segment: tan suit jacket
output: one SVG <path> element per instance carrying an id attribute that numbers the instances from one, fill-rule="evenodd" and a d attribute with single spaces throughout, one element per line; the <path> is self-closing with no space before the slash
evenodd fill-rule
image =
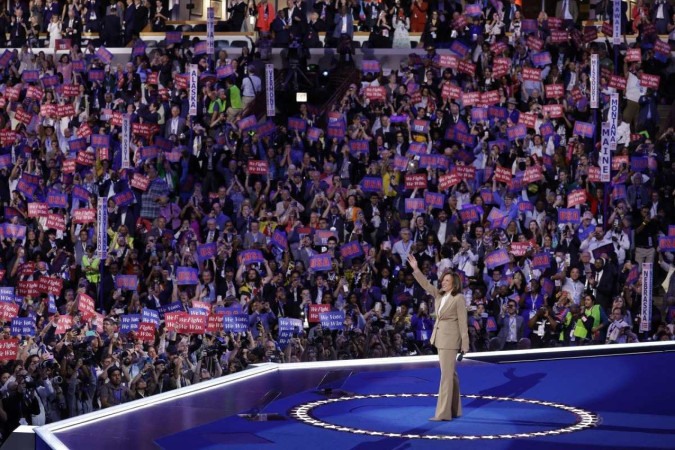
<path id="1" fill-rule="evenodd" d="M 469 351 L 469 343 L 466 306 L 463 294 L 450 295 L 441 309 L 442 295 L 437 288 L 432 285 L 424 276 L 414 273 L 416 279 L 422 288 L 434 297 L 436 318 L 432 335 L 430 341 L 432 345 L 439 349 L 444 349 L 462 351 L 466 353 Z"/>

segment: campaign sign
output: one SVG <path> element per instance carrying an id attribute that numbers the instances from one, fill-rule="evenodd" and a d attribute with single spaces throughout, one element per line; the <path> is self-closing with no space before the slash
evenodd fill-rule
<path id="1" fill-rule="evenodd" d="M 256 127 L 257 121 L 256 117 L 254 115 L 250 115 L 244 118 L 243 118 L 237 122 L 237 124 L 238 128 L 242 131 L 247 131 Z M 289 119 L 289 124 L 291 123 L 291 119 Z"/>
<path id="2" fill-rule="evenodd" d="M 22 81 L 25 83 L 31 83 L 39 81 L 39 77 L 40 73 L 39 70 L 24 70 L 21 75 Z"/>
<path id="3" fill-rule="evenodd" d="M 176 311 L 174 312 L 166 312 L 163 317 L 165 324 L 165 329 L 168 331 L 173 331 L 177 329 L 179 319 L 182 317 L 187 315 L 187 313 L 182 311 Z"/>
<path id="4" fill-rule="evenodd" d="M 518 124 L 507 129 L 507 136 L 509 141 L 513 141 L 517 139 L 522 139 L 526 137 L 527 133 L 527 127 L 522 124 Z"/>
<path id="5" fill-rule="evenodd" d="M 627 62 L 640 62 L 642 59 L 641 50 L 638 46 L 637 48 L 631 48 L 626 51 L 626 54 L 624 60 Z"/>
<path id="6" fill-rule="evenodd" d="M 11 323 L 10 334 L 13 336 L 35 336 L 35 319 L 31 317 L 20 318 L 16 318 L 12 319 Z"/>
<path id="7" fill-rule="evenodd" d="M 363 154 L 368 154 L 370 149 L 369 148 L 369 142 L 366 140 L 353 140 L 349 142 L 350 153 L 355 156 Z"/>
<path id="8" fill-rule="evenodd" d="M 542 112 L 552 119 L 555 118 L 563 118 L 563 106 L 559 104 L 551 104 L 547 105 L 543 105 Z M 543 134 L 542 128 L 546 125 L 548 125 L 551 129 L 553 132 L 553 128 L 551 124 L 544 124 L 540 128 L 540 132 Z"/>
<path id="9" fill-rule="evenodd" d="M 405 189 L 411 189 L 409 190 L 418 189 L 427 189 L 427 174 L 405 174 Z"/>
<path id="10" fill-rule="evenodd" d="M 419 120 L 417 119 L 413 121 L 412 126 L 412 131 L 416 133 L 418 133 L 425 134 L 429 132 L 429 121 L 427 120 Z"/>
<path id="11" fill-rule="evenodd" d="M 12 287 L 0 287 L 0 302 L 11 303 L 15 302 L 14 288 Z"/>
<path id="12" fill-rule="evenodd" d="M 583 32 L 583 42 L 587 44 L 588 43 L 595 41 L 598 37 L 598 31 L 596 26 L 585 26 Z"/>
<path id="13" fill-rule="evenodd" d="M 361 246 L 358 241 L 350 241 L 340 247 L 340 253 L 343 259 L 351 259 L 365 255 Z"/>
<path id="14" fill-rule="evenodd" d="M 548 65 L 552 62 L 550 53 L 546 51 L 538 53 L 532 55 L 532 62 L 534 65 L 539 67 Z"/>
<path id="15" fill-rule="evenodd" d="M 156 328 L 158 328 L 160 324 L 160 315 L 158 311 L 151 309 L 147 308 L 143 308 L 141 312 L 141 323 L 148 323 L 152 324 Z"/>
<path id="16" fill-rule="evenodd" d="M 85 294 L 81 293 L 77 295 L 78 309 L 82 317 L 86 320 L 96 315 L 95 306 L 95 302 L 93 298 Z"/>
<path id="17" fill-rule="evenodd" d="M 204 334 L 208 320 L 208 315 L 194 315 L 184 314 L 179 317 L 175 327 L 177 332 L 185 334 Z"/>
<path id="18" fill-rule="evenodd" d="M 0 322 L 6 322 L 11 320 L 18 316 L 20 306 L 16 303 L 12 303 L 2 302 L 0 305 Z"/>
<path id="19" fill-rule="evenodd" d="M 589 166 L 588 171 L 588 180 L 591 182 L 601 182 L 601 172 L 599 167 L 597 166 Z"/>
<path id="20" fill-rule="evenodd" d="M 138 331 L 138 326 L 141 321 L 141 314 L 128 314 L 120 316 L 120 333 L 128 333 L 132 331 Z"/>
<path id="21" fill-rule="evenodd" d="M 378 73 L 382 70 L 381 69 L 379 61 L 375 60 L 363 60 L 362 63 L 362 71 L 365 72 Z"/>
<path id="22" fill-rule="evenodd" d="M 491 228 L 506 228 L 510 219 L 508 215 L 501 211 L 497 208 L 492 208 L 487 218 L 491 225 Z"/>
<path id="23" fill-rule="evenodd" d="M 154 323 L 142 322 L 138 324 L 136 336 L 140 341 L 145 342 L 154 342 L 155 338 L 156 327 Z"/>
<path id="24" fill-rule="evenodd" d="M 247 166 L 249 174 L 258 175 L 267 175 L 269 171 L 268 162 L 264 160 L 249 160 Z"/>
<path id="25" fill-rule="evenodd" d="M 48 204 L 40 202 L 31 202 L 27 204 L 28 208 L 28 218 L 45 217 L 48 213 Z"/>
<path id="26" fill-rule="evenodd" d="M 319 128 L 314 127 L 310 128 L 309 128 L 306 134 L 307 139 L 311 142 L 315 142 L 319 140 L 323 131 Z"/>
<path id="27" fill-rule="evenodd" d="M 473 106 L 477 105 L 480 101 L 480 92 L 462 92 L 461 97 L 462 104 L 466 107 L 467 106 Z"/>
<path id="28" fill-rule="evenodd" d="M 294 334 L 299 333 L 302 329 L 302 322 L 300 319 L 286 318 L 278 318 L 278 325 L 279 333 L 278 340 L 279 344 L 283 349 L 287 346 Z"/>
<path id="29" fill-rule="evenodd" d="M 319 317 L 322 328 L 333 330 L 344 330 L 345 312 L 343 311 L 329 311 L 327 312 L 323 312 L 319 314 Z"/>
<path id="30" fill-rule="evenodd" d="M 222 322 L 224 331 L 229 331 L 234 333 L 238 333 L 247 332 L 249 328 L 249 317 L 247 313 L 243 312 L 235 312 L 230 315 L 223 315 Z"/>
<path id="31" fill-rule="evenodd" d="M 660 251 L 671 252 L 675 251 L 675 237 L 673 236 L 661 236 L 663 237 L 659 237 L 659 249 Z"/>
<path id="32" fill-rule="evenodd" d="M 136 291 L 138 286 L 138 279 L 137 275 L 117 275 L 115 281 L 115 285 L 116 289 L 119 289 L 131 291 Z"/>
<path id="33" fill-rule="evenodd" d="M 675 225 L 669 225 L 668 228 L 668 236 L 675 236 Z"/>
<path id="34" fill-rule="evenodd" d="M 476 178 L 476 169 L 474 166 L 466 165 L 456 165 L 455 169 L 460 178 L 464 180 L 472 180 Z"/>
<path id="35" fill-rule="evenodd" d="M 114 203 L 118 206 L 127 206 L 133 203 L 135 198 L 132 192 L 128 189 L 112 197 Z"/>
<path id="36" fill-rule="evenodd" d="M 386 89 L 382 86 L 369 86 L 365 88 L 363 93 L 365 98 L 372 101 L 385 101 L 387 97 Z"/>
<path id="37" fill-rule="evenodd" d="M 213 243 L 208 243 L 197 246 L 197 256 L 199 261 L 202 262 L 209 259 L 216 257 L 217 253 L 217 246 L 215 242 L 211 242 Z"/>
<path id="38" fill-rule="evenodd" d="M 405 204 L 404 211 L 407 213 L 416 213 L 425 211 L 425 203 L 423 198 L 405 198 Z"/>
<path id="39" fill-rule="evenodd" d="M 26 93 L 26 98 L 28 98 L 36 100 L 41 101 L 44 95 L 44 90 L 37 86 L 29 86 Z M 45 105 L 41 105 L 41 107 L 43 106 Z M 55 105 L 51 105 L 49 106 L 53 106 Z M 42 107 L 41 110 L 42 112 Z"/>
<path id="40" fill-rule="evenodd" d="M 311 304 L 309 306 L 308 323 L 316 323 L 320 322 L 320 314 L 322 313 L 329 312 L 332 307 L 328 304 Z"/>
<path id="41" fill-rule="evenodd" d="M 307 127 L 307 121 L 301 118 L 294 117 L 290 117 L 288 120 L 288 129 L 291 130 L 296 131 L 300 133 L 305 132 Z"/>
<path id="42" fill-rule="evenodd" d="M 579 121 L 577 120 L 574 125 L 573 134 L 579 136 L 587 138 L 593 138 L 595 130 L 595 125 L 592 123 Z"/>
<path id="43" fill-rule="evenodd" d="M 76 160 L 75 160 L 77 165 L 78 164 L 84 166 L 93 166 L 95 162 L 95 155 L 86 151 L 79 151 L 77 154 Z M 85 144 L 86 146 L 86 142 L 85 140 Z"/>
<path id="44" fill-rule="evenodd" d="M 541 82 L 542 79 L 541 74 L 541 69 L 540 69 L 525 67 L 522 72 L 522 76 L 523 80 L 534 81 Z"/>
<path id="45" fill-rule="evenodd" d="M 569 208 L 586 203 L 586 191 L 582 189 L 577 189 L 570 192 L 567 196 L 567 207 Z"/>
<path id="46" fill-rule="evenodd" d="M 520 113 L 518 123 L 519 125 L 523 125 L 530 129 L 534 129 L 535 127 L 537 116 L 533 113 Z"/>
<path id="47" fill-rule="evenodd" d="M 566 43 L 569 39 L 569 34 L 567 31 L 561 30 L 553 30 L 552 29 L 550 39 L 551 37 L 551 42 L 555 44 Z"/>
<path id="48" fill-rule="evenodd" d="M 458 65 L 458 60 L 456 56 L 452 55 L 439 55 L 439 59 L 438 61 L 439 67 L 443 68 L 447 68 L 456 69 Z"/>
<path id="49" fill-rule="evenodd" d="M 91 140 L 91 146 L 96 149 L 101 148 L 110 148 L 110 136 L 106 134 L 93 134 L 90 136 Z"/>
<path id="50" fill-rule="evenodd" d="M 445 195 L 441 193 L 430 192 L 426 191 L 424 195 L 424 202 L 426 207 L 430 207 L 440 209 L 444 208 L 445 200 Z"/>
<path id="51" fill-rule="evenodd" d="M 2 224 L 2 232 L 5 239 L 25 240 L 26 236 L 26 226 L 7 223 Z"/>
<path id="52" fill-rule="evenodd" d="M 318 254 L 310 257 L 310 268 L 314 271 L 328 271 L 332 270 L 332 262 L 330 254 Z"/>
<path id="53" fill-rule="evenodd" d="M 488 269 L 492 269 L 510 263 L 509 254 L 505 249 L 500 249 L 490 253 L 490 254 L 486 255 L 485 260 L 485 264 Z"/>
<path id="54" fill-rule="evenodd" d="M 59 277 L 55 277 L 41 276 L 38 281 L 38 288 L 41 293 L 56 295 L 56 296 L 60 295 L 63 288 L 63 284 L 64 280 Z"/>
<path id="55" fill-rule="evenodd" d="M 630 166 L 632 171 L 638 172 L 642 172 L 648 169 L 649 162 L 649 158 L 646 156 L 631 156 L 630 159 Z"/>
<path id="56" fill-rule="evenodd" d="M 90 223 L 94 223 L 96 218 L 96 210 L 93 208 L 83 208 L 74 211 L 73 216 L 73 223 L 85 224 Z"/>
<path id="57" fill-rule="evenodd" d="M 285 232 L 277 228 L 274 231 L 271 237 L 271 243 L 277 247 L 281 249 L 287 249 L 288 245 L 287 236 Z"/>
<path id="58" fill-rule="evenodd" d="M 86 65 L 84 60 L 73 60 L 72 63 L 72 69 L 73 71 L 78 73 L 82 73 L 86 72 Z"/>
<path id="59" fill-rule="evenodd" d="M 483 213 L 482 209 L 476 205 L 469 205 L 463 207 L 459 212 L 460 218 L 464 224 L 465 223 L 480 222 L 481 217 Z"/>
<path id="60" fill-rule="evenodd" d="M 579 224 L 581 221 L 581 214 L 579 209 L 573 208 L 558 208 L 558 224 Z"/>
<path id="61" fill-rule="evenodd" d="M 134 173 L 131 180 L 130 187 L 138 189 L 142 191 L 147 191 L 148 187 L 149 187 L 150 181 L 149 177 L 138 173 Z"/>
<path id="62" fill-rule="evenodd" d="M 456 171 L 439 176 L 439 190 L 445 190 L 460 183 L 462 179 Z"/>
<path id="63" fill-rule="evenodd" d="M 181 302 L 180 301 L 176 301 L 167 305 L 163 305 L 158 307 L 157 310 L 161 318 L 165 318 L 166 313 L 171 313 L 182 312 L 183 310 L 183 306 Z"/>
<path id="64" fill-rule="evenodd" d="M 501 120 L 506 120 L 508 117 L 508 112 L 507 108 L 494 106 L 490 106 L 489 108 L 488 106 L 488 114 L 489 118 L 491 118 Z"/>
<path id="65" fill-rule="evenodd" d="M 16 360 L 19 346 L 19 340 L 15 338 L 7 339 L 0 340 L 0 361 L 5 361 Z"/>
<path id="66" fill-rule="evenodd" d="M 490 50 L 493 55 L 500 55 L 507 51 L 508 50 L 508 46 L 505 42 L 498 41 L 494 43 L 490 46 Z"/>
<path id="67" fill-rule="evenodd" d="M 470 76 L 474 76 L 474 75 L 476 71 L 476 64 L 470 62 L 465 60 L 460 60 L 458 64 L 458 70 L 460 73 L 464 73 Z M 460 42 L 457 40 L 453 42 Z"/>
<path id="68" fill-rule="evenodd" d="M 238 264 L 246 266 L 251 264 L 264 263 L 265 261 L 264 256 L 260 250 L 246 250 L 239 252 L 238 258 Z"/>
<path id="69" fill-rule="evenodd" d="M 563 84 L 548 84 L 544 86 L 545 96 L 547 99 L 554 98 L 560 98 L 564 97 L 564 93 L 565 89 Z"/>
<path id="70" fill-rule="evenodd" d="M 378 192 L 382 191 L 383 187 L 383 182 L 381 177 L 367 176 L 362 179 L 361 184 L 361 189 L 365 192 Z"/>
<path id="71" fill-rule="evenodd" d="M 619 200 L 624 200 L 627 198 L 626 191 L 626 186 L 623 184 L 619 184 L 614 186 L 610 194 L 610 197 L 613 202 Z"/>
<path id="72" fill-rule="evenodd" d="M 46 228 L 49 229 L 53 229 L 63 231 L 66 229 L 66 224 L 65 217 L 60 214 L 50 213 L 47 215 Z"/>
<path id="73" fill-rule="evenodd" d="M 546 252 L 535 254 L 532 258 L 532 268 L 539 270 L 544 270 L 548 269 L 551 265 L 552 259 L 550 254 Z"/>
<path id="74" fill-rule="evenodd" d="M 224 331 L 223 325 L 224 325 L 224 314 L 209 314 L 207 319 L 206 332 L 209 333 L 216 333 Z"/>
<path id="75" fill-rule="evenodd" d="M 497 182 L 507 183 L 507 184 L 511 182 L 512 176 L 512 171 L 507 168 L 499 166 L 497 166 L 494 173 L 494 177 Z"/>
<path id="76" fill-rule="evenodd" d="M 654 75 L 642 73 L 640 77 L 640 85 L 643 87 L 650 88 L 656 90 L 658 90 L 659 85 L 660 81 L 660 75 Z"/>
<path id="77" fill-rule="evenodd" d="M 513 242 L 510 244 L 510 248 L 511 254 L 512 254 L 517 257 L 524 256 L 527 252 L 527 251 L 531 244 L 528 242 Z"/>
<path id="78" fill-rule="evenodd" d="M 453 84 L 445 83 L 442 88 L 441 97 L 445 99 L 459 99 L 462 95 L 462 89 L 458 86 Z"/>
<path id="79" fill-rule="evenodd" d="M 536 52 L 541 52 L 544 47 L 544 41 L 532 35 L 527 37 L 526 43 L 529 48 Z"/>
<path id="80" fill-rule="evenodd" d="M 20 105 L 15 114 L 15 118 L 17 121 L 26 125 L 30 124 L 32 120 L 33 116 L 33 114 L 24 110 Z"/>
<path id="81" fill-rule="evenodd" d="M 456 40 L 453 40 L 451 45 L 449 49 L 452 52 L 456 54 L 461 58 L 463 58 L 469 53 L 470 49 L 470 47 L 465 44 L 458 39 L 454 39 Z"/>
<path id="82" fill-rule="evenodd" d="M 193 308 L 188 308 L 188 314 L 191 315 L 196 315 L 201 316 L 208 317 L 209 313 L 207 309 L 192 307 Z"/>
<path id="83" fill-rule="evenodd" d="M 199 282 L 199 276 L 198 269 L 189 267 L 178 267 L 176 270 L 176 279 L 177 285 L 197 285 Z"/>
<path id="84" fill-rule="evenodd" d="M 473 122 L 477 122 L 486 121 L 488 120 L 488 109 L 485 107 L 474 107 L 471 111 L 471 118 Z"/>

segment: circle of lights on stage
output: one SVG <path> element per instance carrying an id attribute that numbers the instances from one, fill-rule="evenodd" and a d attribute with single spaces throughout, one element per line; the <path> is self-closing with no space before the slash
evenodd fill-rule
<path id="1" fill-rule="evenodd" d="M 409 394 L 379 394 L 355 395 L 336 398 L 331 398 L 305 403 L 292 409 L 290 416 L 306 424 L 326 429 L 363 435 L 409 439 L 442 440 L 482 440 L 513 439 L 539 437 L 554 436 L 585 430 L 598 425 L 599 418 L 596 414 L 582 409 L 558 403 L 545 401 L 527 399 L 468 394 L 460 396 L 465 398 L 495 401 L 504 401 L 556 408 L 574 414 L 576 418 L 575 424 L 561 428 L 544 431 L 520 433 L 472 435 L 454 434 L 417 434 L 374 431 L 332 424 L 317 419 L 312 413 L 314 409 L 329 404 L 354 400 L 388 398 L 437 397 L 437 394 L 425 393 Z"/>

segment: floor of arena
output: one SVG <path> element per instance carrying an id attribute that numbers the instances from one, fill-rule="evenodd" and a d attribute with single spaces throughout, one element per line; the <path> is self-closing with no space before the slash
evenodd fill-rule
<path id="1" fill-rule="evenodd" d="M 204 449 L 303 448 L 362 449 L 447 448 L 449 441 L 454 448 L 520 449 L 601 448 L 660 449 L 675 448 L 675 385 L 670 378 L 675 368 L 675 345 L 667 343 L 639 345 L 480 354 L 470 355 L 457 365 L 462 387 L 463 417 L 449 422 L 432 422 L 440 373 L 434 357 L 413 357 L 377 360 L 283 365 L 265 364 L 234 375 L 156 397 L 38 428 L 37 448 L 84 448 L 93 445 L 100 449 Z"/>

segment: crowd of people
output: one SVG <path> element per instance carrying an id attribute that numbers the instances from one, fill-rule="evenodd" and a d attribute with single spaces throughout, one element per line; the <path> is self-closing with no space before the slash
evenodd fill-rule
<path id="1" fill-rule="evenodd" d="M 3 205 L 0 232 L 0 314 L 5 325 L 0 347 L 3 437 L 22 423 L 43 424 L 236 372 L 256 363 L 369 358 L 434 353 L 429 341 L 434 324 L 434 302 L 416 282 L 407 259 L 412 254 L 424 276 L 434 283 L 447 269 L 460 276 L 468 308 L 471 351 L 568 346 L 672 339 L 675 311 L 674 128 L 658 129 L 658 103 L 673 102 L 666 76 L 671 57 L 648 27 L 638 26 L 638 41 L 615 48 L 607 42 L 579 38 L 573 25 L 559 42 L 563 21 L 544 19 L 514 35 L 491 34 L 488 27 L 448 35 L 393 69 L 364 61 L 362 77 L 324 115 L 305 103 L 290 118 L 283 114 L 257 121 L 248 108 L 262 91 L 261 62 L 254 48 L 233 56 L 222 50 L 209 59 L 199 43 L 168 43 L 147 51 L 136 40 L 131 61 L 117 66 L 91 45 L 82 52 L 77 45 L 57 57 L 28 47 L 0 54 L 0 199 Z M 611 120 L 610 97 L 619 92 L 620 106 L 609 182 L 600 182 L 600 123 Z M 591 108 L 590 53 L 599 54 L 599 109 Z M 190 63 L 199 66 L 198 106 L 191 112 L 186 73 Z M 642 292 L 665 298 L 665 308 L 642 308 Z M 642 289 L 644 271 L 652 274 L 652 289 Z M 422 11 L 432 23 L 439 7 Z M 501 21 L 509 5 L 494 8 Z M 448 43 L 451 52 L 438 52 L 435 45 Z"/>

